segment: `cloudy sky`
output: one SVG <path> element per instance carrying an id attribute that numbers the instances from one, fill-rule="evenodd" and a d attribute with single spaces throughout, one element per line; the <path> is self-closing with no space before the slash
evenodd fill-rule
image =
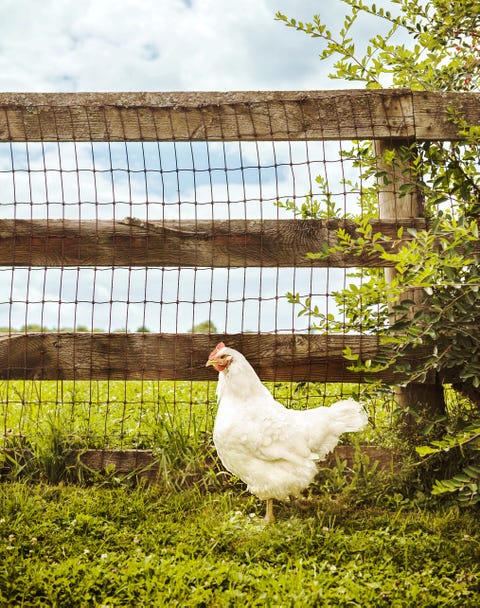
<path id="1" fill-rule="evenodd" d="M 318 60 L 319 42 L 274 20 L 276 10 L 307 22 L 318 12 L 331 26 L 340 21 L 345 6 L 338 0 L 204 0 L 3 0 L 0 4 L 0 90 L 7 91 L 218 90 L 289 89 L 332 88 L 336 84 L 326 78 L 326 69 Z M 362 37 L 369 34 L 369 24 L 363 20 L 356 29 Z M 380 0 L 376 5 L 389 4 L 388 0 Z"/>
<path id="2" fill-rule="evenodd" d="M 0 5 L 0 91 L 150 91 L 326 89 L 346 86 L 327 78 L 328 67 L 319 62 L 320 42 L 275 21 L 276 10 L 306 22 L 317 12 L 332 26 L 341 21 L 344 5 L 338 0 L 134 0 L 1 0 Z M 205 147 L 123 144 L 74 145 L 4 144 L 0 152 L 0 203 L 3 217 L 70 218 L 145 217 L 146 185 L 129 170 L 137 161 L 147 163 L 148 193 L 151 203 L 150 218 L 194 217 L 265 217 L 277 215 L 276 198 L 304 197 L 316 187 L 315 176 L 322 171 L 333 189 L 338 188 L 339 165 L 332 164 L 326 176 L 323 146 L 241 145 L 211 145 L 208 155 L 212 163 L 223 163 L 223 170 L 203 184 L 191 165 L 204 163 Z M 221 332 L 306 330 L 309 320 L 299 317 L 284 297 L 287 291 L 317 294 L 322 309 L 331 308 L 326 293 L 342 282 L 344 275 L 319 269 L 313 272 L 269 269 L 203 270 L 147 269 L 40 269 L 1 269 L 5 298 L 0 303 L 0 327 L 38 323 L 51 328 L 82 326 L 113 330 L 144 325 L 155 331 L 187 331 L 194 325 L 210 318 Z M 263 172 L 230 171 L 226 167 L 238 164 L 239 150 L 244 162 L 263 162 Z M 172 182 L 175 167 L 165 170 L 171 160 L 185 164 L 184 183 Z M 368 19 L 358 23 L 357 34 L 362 40 L 373 34 Z M 259 204 L 259 192 L 271 202 Z M 272 170 L 272 159 L 283 164 Z M 80 162 L 80 175 L 71 172 Z M 154 169 L 163 161 L 163 170 Z"/>

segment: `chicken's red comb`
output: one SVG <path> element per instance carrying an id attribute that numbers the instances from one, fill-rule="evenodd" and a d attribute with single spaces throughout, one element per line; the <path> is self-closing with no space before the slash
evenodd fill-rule
<path id="1" fill-rule="evenodd" d="M 209 359 L 213 359 L 215 357 L 219 350 L 225 348 L 225 344 L 223 342 L 219 342 L 221 343 L 218 343 L 215 349 L 210 353 L 209 358 Z"/>

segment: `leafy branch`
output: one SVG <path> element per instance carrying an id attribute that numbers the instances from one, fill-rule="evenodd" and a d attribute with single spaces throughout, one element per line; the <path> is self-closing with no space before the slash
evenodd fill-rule
<path id="1" fill-rule="evenodd" d="M 336 232 L 336 242 L 310 254 L 312 260 L 342 255 L 359 257 L 359 269 L 350 273 L 351 282 L 333 294 L 336 312 L 323 313 L 311 301 L 296 294 L 288 294 L 288 299 L 299 308 L 299 314 L 308 315 L 316 331 L 369 333 L 379 337 L 381 347 L 375 359 L 362 361 L 358 355 L 347 350 L 343 353 L 355 370 L 370 371 L 392 367 L 410 382 L 422 382 L 429 375 L 449 383 L 472 403 L 469 413 L 477 430 L 467 441 L 462 430 L 444 437 L 443 442 L 420 448 L 420 454 L 432 454 L 456 447 L 469 453 L 472 459 L 456 478 L 435 482 L 434 493 L 454 491 L 471 502 L 478 493 L 477 465 L 472 460 L 478 456 L 478 407 L 480 403 L 480 250 L 479 246 L 480 184 L 480 127 L 468 125 L 459 112 L 452 108 L 449 116 L 464 140 L 457 142 L 419 142 L 386 152 L 383 158 L 377 158 L 372 142 L 355 142 L 352 150 L 339 153 L 359 171 L 362 188 L 349 183 L 351 195 L 357 193 L 359 214 L 348 219 L 355 223 L 355 230 L 339 227 Z M 477 91 L 480 85 L 480 13 L 477 0 L 390 0 L 391 10 L 358 0 L 341 0 L 347 9 L 343 24 L 335 33 L 318 14 L 307 24 L 277 13 L 277 20 L 320 41 L 320 60 L 336 59 L 329 77 L 363 83 L 369 88 L 392 86 L 438 91 Z M 379 216 L 377 192 L 392 183 L 400 198 L 414 192 L 423 202 L 426 224 L 425 230 L 400 229 L 394 238 L 374 231 L 372 221 Z M 306 218 L 330 217 L 338 213 L 325 190 L 319 200 L 308 198 L 300 205 L 299 214 Z M 378 21 L 379 29 L 364 48 L 356 42 L 356 29 L 361 15 Z M 360 260 L 373 255 L 395 268 L 395 274 L 387 282 L 381 268 L 361 268 Z"/>

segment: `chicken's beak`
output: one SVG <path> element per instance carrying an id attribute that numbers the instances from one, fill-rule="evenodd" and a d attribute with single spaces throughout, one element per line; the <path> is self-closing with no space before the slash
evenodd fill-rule
<path id="1" fill-rule="evenodd" d="M 206 362 L 206 367 L 213 366 L 217 363 L 215 362 L 217 361 L 210 359 Z"/>

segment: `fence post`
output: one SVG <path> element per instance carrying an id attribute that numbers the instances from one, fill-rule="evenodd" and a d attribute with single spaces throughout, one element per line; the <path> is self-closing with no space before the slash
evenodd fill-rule
<path id="1" fill-rule="evenodd" d="M 425 217 L 422 199 L 419 191 L 415 187 L 402 197 L 399 196 L 399 190 L 402 184 L 415 183 L 415 176 L 412 176 L 409 164 L 399 159 L 398 150 L 402 147 L 411 145 L 411 140 L 398 140 L 394 142 L 383 139 L 374 141 L 374 148 L 378 172 L 384 174 L 378 179 L 379 189 L 378 195 L 379 215 L 380 219 L 397 220 L 413 219 Z M 430 378 L 424 383 L 410 383 L 404 387 L 397 387 L 395 391 L 397 404 L 405 412 L 400 431 L 410 441 L 414 440 L 418 432 L 414 413 L 422 413 L 430 419 L 434 419 L 445 414 L 445 398 L 442 384 L 435 378 Z M 404 298 L 421 304 L 425 296 L 423 289 L 412 289 L 405 292 Z M 385 268 L 384 272 L 388 283 L 392 280 L 396 272 L 395 268 Z M 390 152 L 395 152 L 395 158 L 393 164 L 385 160 Z M 386 181 L 382 176 L 386 174 Z"/>

